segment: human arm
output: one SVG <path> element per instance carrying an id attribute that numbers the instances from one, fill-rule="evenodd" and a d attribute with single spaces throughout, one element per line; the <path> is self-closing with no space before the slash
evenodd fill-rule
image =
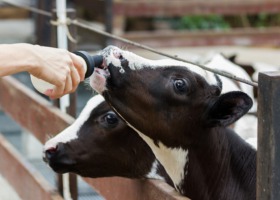
<path id="1" fill-rule="evenodd" d="M 54 88 L 52 91 L 47 91 L 46 95 L 50 96 L 52 98 L 57 98 L 62 96 L 65 94 L 73 92 L 77 87 L 80 81 L 84 80 L 85 69 L 83 67 L 83 63 L 82 58 L 66 50 L 22 43 L 20 44 L 4 44 L 0 45 L 0 77 L 24 71 L 26 71 L 35 76 L 48 82 L 56 86 Z"/>

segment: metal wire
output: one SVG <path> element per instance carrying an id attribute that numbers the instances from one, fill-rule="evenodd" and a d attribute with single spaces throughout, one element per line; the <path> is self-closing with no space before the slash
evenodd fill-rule
<path id="1" fill-rule="evenodd" d="M 126 39 L 109 33 L 101 30 L 99 30 L 77 20 L 72 20 L 72 24 L 81 27 L 85 29 L 90 30 L 105 36 L 109 37 L 113 39 L 118 40 L 131 45 L 144 49 L 163 56 L 187 63 L 197 66 L 203 69 L 222 76 L 239 81 L 252 86 L 257 87 L 258 87 L 258 83 L 256 82 L 250 81 L 231 74 L 229 73 L 214 69 L 212 69 L 203 65 L 198 64 L 176 56 L 173 56 L 169 54 L 162 52 L 152 48 L 145 45 L 140 44 Z"/>
<path id="2" fill-rule="evenodd" d="M 150 47 L 132 41 L 115 35 L 109 33 L 95 28 L 89 25 L 83 20 L 79 19 L 80 20 L 74 20 L 68 19 L 67 22 L 77 26 L 94 32 L 107 37 L 126 43 L 142 49 L 170 58 L 176 60 L 191 64 L 195 66 L 197 66 L 203 69 L 222 76 L 250 85 L 254 87 L 258 87 L 258 83 L 248 80 L 239 77 L 226 72 L 214 69 L 212 69 L 203 65 L 192 62 L 185 59 L 162 52 Z M 25 5 L 23 5 L 6 0 L 0 0 L 6 3 L 14 6 L 23 8 L 36 13 L 51 17 L 52 13 L 39 9 Z"/>
<path id="3" fill-rule="evenodd" d="M 52 16 L 52 13 L 39 9 L 32 7 L 28 6 L 30 5 L 25 5 L 14 2 L 7 0 L 0 0 L 5 3 L 13 6 L 22 8 L 33 12 L 39 14 L 50 17 Z"/>

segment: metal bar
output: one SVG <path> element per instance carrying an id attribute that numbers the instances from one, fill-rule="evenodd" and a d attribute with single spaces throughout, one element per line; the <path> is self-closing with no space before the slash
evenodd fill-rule
<path id="1" fill-rule="evenodd" d="M 35 168 L 32 165 L 22 158 L 22 157 L 4 137 L 0 133 L 0 159 L 1 157 L 0 165 L 0 169 L 1 173 L 13 187 L 22 199 L 35 200 L 62 200 L 62 198 L 53 187 L 49 185 L 49 184 Z"/>
<path id="2" fill-rule="evenodd" d="M 73 174 L 74 173 L 69 173 L 69 187 L 71 195 L 71 197 L 73 200 L 77 200 L 78 198 L 78 188 L 77 175 Z M 76 92 L 72 92 L 74 93 L 69 94 L 69 98 L 70 104 L 66 110 L 68 114 L 75 118 L 76 118 L 76 112 L 77 96 Z M 77 26 L 70 24 L 68 27 L 69 32 L 74 39 L 77 38 Z M 76 10 L 72 9 L 66 9 L 67 18 L 74 20 L 76 17 Z M 76 50 L 77 46 L 76 43 L 72 42 L 68 37 L 68 42 L 67 40 L 68 46 L 68 50 L 72 52 Z"/>
<path id="3" fill-rule="evenodd" d="M 257 200 L 280 200 L 280 189 L 279 191 L 280 183 L 280 139 L 280 95 L 280 72 L 271 72 L 266 73 L 259 73 L 258 110 L 258 143 L 257 166 Z"/>
<path id="4" fill-rule="evenodd" d="M 77 177 L 73 174 L 69 174 L 70 183 L 68 184 L 70 185 L 71 197 L 73 200 L 77 200 L 78 196 Z M 65 109 L 67 113 L 74 117 L 76 116 L 76 93 L 71 93 L 73 94 L 69 94 L 68 99 L 69 97 L 69 105 Z M 52 27 L 52 31 L 51 38 L 53 48 L 58 46 L 57 27 L 53 26 Z M 62 175 L 58 174 L 57 177 L 57 186 L 60 193 L 61 195 L 63 192 L 63 182 Z M 67 44 L 68 51 L 72 51 L 76 50 L 76 44 L 66 38 L 66 44 L 62 44 L 65 45 Z M 76 38 L 77 34 L 77 27 L 73 25 L 69 25 L 68 28 L 69 32 L 73 38 Z M 73 19 L 77 18 L 76 17 L 76 11 L 73 9 L 66 9 L 66 13 L 68 18 Z M 57 16 L 57 12 L 54 8 L 52 11 L 52 20 L 56 21 L 58 19 Z M 61 99 L 59 99 L 53 101 L 54 105 L 61 108 L 62 104 Z"/>

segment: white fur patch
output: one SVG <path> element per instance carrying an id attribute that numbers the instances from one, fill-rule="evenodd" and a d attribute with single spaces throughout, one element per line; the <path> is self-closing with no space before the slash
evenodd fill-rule
<path id="1" fill-rule="evenodd" d="M 43 148 L 44 153 L 47 149 L 54 148 L 56 147 L 58 143 L 66 143 L 70 141 L 78 138 L 77 134 L 80 128 L 89 117 L 92 110 L 97 107 L 100 103 L 104 102 L 104 98 L 100 95 L 96 95 L 89 100 L 79 116 L 72 125 L 67 128 L 60 133 L 46 142 Z"/>
<path id="2" fill-rule="evenodd" d="M 105 63 L 107 66 L 111 64 L 114 66 L 124 70 L 119 59 L 115 56 L 114 55 L 116 54 L 121 55 L 124 59 L 129 61 L 129 68 L 132 70 L 139 70 L 145 68 L 152 68 L 152 69 L 168 67 L 176 66 L 181 67 L 185 67 L 194 72 L 204 77 L 210 76 L 214 78 L 206 78 L 208 80 L 212 82 L 208 84 L 217 84 L 216 78 L 215 80 L 213 74 L 213 73 L 206 71 L 195 65 L 171 59 L 152 60 L 144 58 L 135 54 L 131 52 L 122 50 L 117 47 L 113 46 L 109 46 L 99 53 L 102 54 L 104 58 Z M 214 82 L 211 81 L 214 80 Z"/>
<path id="3" fill-rule="evenodd" d="M 146 176 L 146 178 L 154 179 L 163 180 L 164 180 L 164 177 L 163 177 L 158 174 L 157 175 L 157 171 L 159 163 L 156 159 L 153 163 L 152 167 L 150 171 Z"/>
<path id="4" fill-rule="evenodd" d="M 220 54 L 215 54 L 206 64 L 205 62 L 205 66 L 210 67 L 208 68 L 220 70 L 245 79 L 247 80 L 251 80 L 251 79 L 247 72 L 241 67 L 233 63 Z M 254 98 L 253 91 L 253 87 L 247 84 L 243 83 L 237 83 L 240 85 L 240 89 L 237 85 L 234 81 L 234 80 L 227 78 L 223 76 L 220 76 L 224 86 L 223 89 L 222 93 L 227 93 L 225 92 L 240 90 L 244 92 L 250 96 L 252 98 Z"/>
<path id="5" fill-rule="evenodd" d="M 159 147 L 155 145 L 155 144 L 152 139 L 137 130 L 136 130 L 138 133 L 143 139 L 150 147 L 158 160 L 163 166 L 173 182 L 175 187 L 179 192 L 181 183 L 184 179 L 186 174 L 187 174 L 187 171 L 185 171 L 185 167 L 188 161 L 188 150 L 185 150 L 181 148 L 170 148 L 159 142 Z"/>

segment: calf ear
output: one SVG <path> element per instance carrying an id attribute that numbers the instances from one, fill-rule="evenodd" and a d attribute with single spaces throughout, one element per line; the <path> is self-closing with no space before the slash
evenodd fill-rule
<path id="1" fill-rule="evenodd" d="M 213 126 L 228 126 L 233 123 L 249 111 L 249 110 L 252 106 L 253 103 L 251 98 L 246 94 L 242 92 L 236 91 L 237 92 L 232 92 L 226 93 L 220 96 L 218 99 L 210 109 L 208 115 L 210 121 L 210 125 Z"/>

